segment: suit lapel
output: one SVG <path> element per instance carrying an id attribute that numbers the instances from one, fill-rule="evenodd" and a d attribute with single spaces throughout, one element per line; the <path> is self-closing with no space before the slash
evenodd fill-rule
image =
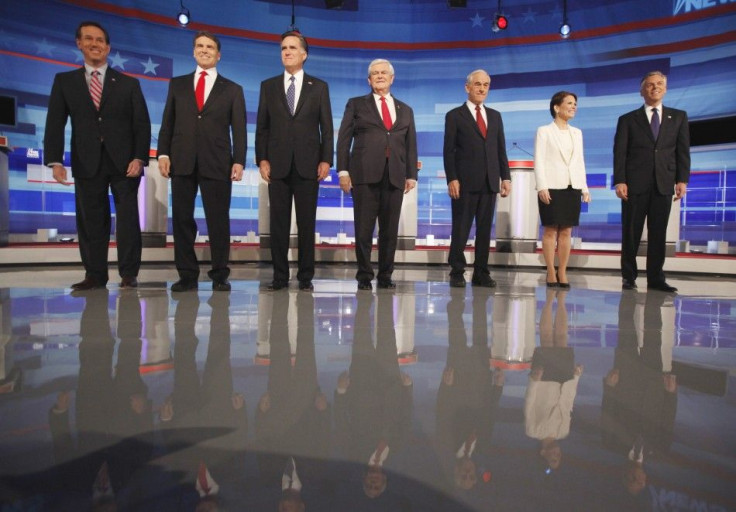
<path id="1" fill-rule="evenodd" d="M 568 127 L 569 133 L 567 135 L 571 137 L 572 143 L 572 152 L 568 157 L 563 150 L 563 146 L 562 137 L 563 137 L 562 130 L 558 129 L 554 122 L 550 125 L 557 149 L 564 163 L 569 166 L 571 160 L 576 151 L 576 143 L 575 138 L 570 127 Z"/>
<path id="2" fill-rule="evenodd" d="M 663 106 L 662 107 L 662 111 L 661 122 L 658 140 L 663 140 L 662 138 L 667 136 L 670 132 L 670 130 L 673 126 L 673 119 L 672 114 L 670 110 Z"/>
<path id="3" fill-rule="evenodd" d="M 377 106 L 372 92 L 365 97 L 366 105 L 369 111 L 373 113 L 374 122 L 378 124 L 385 129 L 383 122 L 382 115 Z"/>
<path id="4" fill-rule="evenodd" d="M 223 77 L 218 73 L 217 77 L 209 94 L 203 106 L 202 111 L 208 108 L 224 90 L 225 88 L 225 81 Z M 196 97 L 195 102 L 196 104 Z"/>
<path id="5" fill-rule="evenodd" d="M 483 138 L 482 134 L 475 118 L 471 113 L 466 104 L 462 104 L 460 112 L 460 116 L 465 119 L 466 122 L 470 123 L 473 128 L 475 132 L 479 137 Z M 486 108 L 486 117 L 488 120 L 489 116 L 487 109 Z"/>
<path id="6" fill-rule="evenodd" d="M 110 96 L 113 95 L 117 84 L 118 73 L 109 66 L 105 75 L 102 94 L 100 102 L 100 110 L 101 110 Z"/>
<path id="7" fill-rule="evenodd" d="M 641 108 L 636 111 L 635 118 L 636 122 L 640 125 L 645 132 L 652 143 L 657 143 L 652 133 L 650 124 L 647 117 L 644 105 Z"/>
<path id="8" fill-rule="evenodd" d="M 299 97 L 299 101 L 295 107 L 294 117 L 298 114 L 302 106 L 309 97 L 312 92 L 313 82 L 311 77 L 305 73 L 303 76 L 302 85 Z M 284 99 L 286 99 L 285 92 L 284 93 Z M 288 108 L 288 102 L 287 105 Z"/>
<path id="9" fill-rule="evenodd" d="M 78 71 L 74 77 L 75 86 L 81 90 L 79 91 L 84 91 L 86 100 L 85 101 L 91 109 L 96 110 L 89 91 L 89 87 L 86 80 L 86 68 L 82 66 Z"/>

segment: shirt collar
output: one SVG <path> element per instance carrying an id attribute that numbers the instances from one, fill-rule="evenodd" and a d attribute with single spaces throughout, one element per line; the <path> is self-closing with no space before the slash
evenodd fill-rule
<path id="1" fill-rule="evenodd" d="M 380 101 L 381 95 L 374 92 L 372 92 L 372 94 L 374 98 L 375 101 L 378 102 Z M 392 99 L 390 92 L 384 96 L 387 100 Z"/>
<path id="2" fill-rule="evenodd" d="M 108 68 L 108 63 L 106 62 L 101 66 L 97 68 L 96 68 L 86 63 L 84 65 L 86 72 L 87 75 L 91 75 L 92 72 L 96 70 L 100 72 L 100 74 L 104 77 Z"/>
<path id="3" fill-rule="evenodd" d="M 300 82 L 303 80 L 304 72 L 304 71 L 305 70 L 301 69 L 292 75 L 295 77 L 295 82 Z M 292 74 L 287 71 L 284 71 L 284 82 L 288 82 Z"/>
<path id="4" fill-rule="evenodd" d="M 195 72 L 195 77 L 199 77 L 202 71 L 206 71 L 208 76 L 211 77 L 216 77 L 217 75 L 217 71 L 216 67 L 213 67 L 208 69 L 204 69 L 197 65 Z"/>

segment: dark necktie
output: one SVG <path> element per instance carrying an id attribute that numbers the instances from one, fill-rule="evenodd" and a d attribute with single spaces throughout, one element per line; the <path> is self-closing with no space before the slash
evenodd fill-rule
<path id="1" fill-rule="evenodd" d="M 383 123 L 387 130 L 390 130 L 393 124 L 388 106 L 387 105 L 385 97 L 382 96 L 380 99 L 381 101 L 381 108 Z"/>
<path id="2" fill-rule="evenodd" d="M 289 80 L 291 82 L 287 90 L 286 96 L 289 109 L 291 115 L 294 115 L 295 109 L 295 76 L 292 75 Z"/>
<path id="3" fill-rule="evenodd" d="M 487 129 L 486 124 L 482 116 L 479 105 L 476 105 L 475 109 L 476 111 L 476 121 L 479 129 L 483 137 L 486 138 L 487 133 Z"/>
<path id="4" fill-rule="evenodd" d="M 652 108 L 651 129 L 655 140 L 657 140 L 660 127 L 660 117 L 658 113 L 658 108 Z"/>
<path id="5" fill-rule="evenodd" d="M 207 75 L 207 71 L 202 71 L 196 85 L 195 92 L 196 102 L 197 100 L 198 111 L 202 111 L 205 100 L 205 78 Z"/>
<path id="6" fill-rule="evenodd" d="M 95 107 L 99 110 L 101 100 L 102 90 L 102 84 L 99 77 L 100 72 L 96 70 L 91 73 L 89 85 L 90 94 Z"/>

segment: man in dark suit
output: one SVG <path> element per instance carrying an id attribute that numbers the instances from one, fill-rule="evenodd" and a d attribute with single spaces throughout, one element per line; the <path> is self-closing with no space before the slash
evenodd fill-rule
<path id="1" fill-rule="evenodd" d="M 80 254 L 85 270 L 85 279 L 72 285 L 73 290 L 86 290 L 105 287 L 108 280 L 108 251 L 111 223 L 108 189 L 112 191 L 116 214 L 116 235 L 119 273 L 122 278 L 121 288 L 136 287 L 142 248 L 137 195 L 141 175 L 148 158 L 151 131 L 148 111 L 138 80 L 120 73 L 108 66 L 107 57 L 110 51 L 109 34 L 99 23 L 86 21 L 80 24 L 76 33 L 76 43 L 84 58 L 84 67 L 56 75 L 49 100 L 44 139 L 44 163 L 53 169 L 53 179 L 67 186 L 67 171 L 63 164 L 65 124 L 70 117 L 72 126 L 71 149 L 72 171 L 75 186 L 76 216 Z"/>
<path id="2" fill-rule="evenodd" d="M 685 195 L 690 172 L 689 133 L 687 113 L 684 111 L 662 106 L 662 100 L 667 90 L 667 77 L 659 71 L 653 71 L 646 74 L 641 83 L 640 92 L 646 105 L 619 117 L 614 143 L 614 179 L 616 194 L 622 201 L 622 244 L 621 257 L 622 289 L 635 289 L 638 272 L 636 258 L 646 218 L 648 238 L 646 267 L 648 288 L 673 293 L 678 290 L 666 282 L 663 270 L 666 246 L 666 231 L 673 200 L 677 201 Z"/>
<path id="3" fill-rule="evenodd" d="M 358 269 L 356 276 L 359 290 L 371 290 L 374 273 L 371 264 L 372 237 L 377 218 L 378 222 L 378 265 L 377 288 L 392 289 L 396 287 L 391 278 L 394 267 L 394 258 L 397 245 L 399 219 L 404 195 L 415 187 L 418 173 L 417 162 L 416 132 L 412 108 L 390 95 L 390 88 L 395 76 L 394 69 L 390 62 L 384 59 L 376 59 L 368 67 L 368 82 L 372 90 L 370 94 L 350 99 L 347 103 L 338 136 L 337 153 L 340 187 L 346 193 L 351 190 L 354 204 L 354 220 Z"/>
<path id="4" fill-rule="evenodd" d="M 474 219 L 476 227 L 474 269 L 472 279 L 473 286 L 496 287 L 496 282 L 491 278 L 488 266 L 491 230 L 497 193 L 504 197 L 508 196 L 511 190 L 510 172 L 505 147 L 505 138 L 502 119 L 499 112 L 483 105 L 490 88 L 491 78 L 485 70 L 476 70 L 467 76 L 465 87 L 468 97 L 466 103 L 448 112 L 445 119 L 444 148 L 443 152 L 446 178 L 448 185 L 448 193 L 451 198 L 452 218 L 451 244 L 448 259 L 450 266 L 450 287 L 465 287 L 464 275 L 466 263 L 464 251 Z"/>
<path id="5" fill-rule="evenodd" d="M 304 73 L 303 65 L 308 55 L 308 44 L 300 32 L 292 31 L 281 35 L 281 57 L 285 72 L 261 83 L 256 132 L 256 159 L 262 177 L 269 185 L 271 244 L 271 252 L 274 269 L 273 279 L 266 289 L 277 290 L 287 287 L 289 278 L 288 253 L 293 199 L 295 205 L 298 230 L 298 272 L 299 290 L 313 291 L 312 279 L 314 275 L 315 243 L 315 229 L 319 182 L 327 178 L 333 159 L 333 128 L 328 86 L 325 82 Z"/>
<path id="6" fill-rule="evenodd" d="M 221 57 L 221 44 L 216 35 L 202 31 L 194 36 L 194 57 L 197 64 L 196 72 L 173 78 L 170 83 L 158 141 L 159 170 L 164 177 L 171 177 L 173 225 L 176 267 L 180 278 L 170 289 L 175 292 L 198 289 L 199 266 L 194 249 L 197 227 L 194 217 L 195 200 L 198 187 L 201 192 L 211 250 L 211 270 L 207 273 L 213 282 L 213 291 L 229 291 L 231 287 L 229 282 L 230 222 L 229 212 L 233 181 L 242 180 L 247 144 L 245 102 L 242 87 L 217 72 L 216 65 Z"/>

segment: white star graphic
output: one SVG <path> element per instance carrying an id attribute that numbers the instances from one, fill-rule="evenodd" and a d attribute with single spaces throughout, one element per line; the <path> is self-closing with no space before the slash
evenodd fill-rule
<path id="1" fill-rule="evenodd" d="M 74 54 L 75 60 L 75 62 L 78 62 L 83 60 L 83 58 L 81 52 L 77 49 L 71 49 L 73 50 L 69 50 Z"/>
<path id="2" fill-rule="evenodd" d="M 479 26 L 477 27 L 482 27 L 482 22 L 485 18 L 480 16 L 478 12 L 477 11 L 475 17 L 471 18 L 469 18 L 472 22 L 472 27 L 470 28 L 474 27 Z"/>
<path id="3" fill-rule="evenodd" d="M 150 55 L 147 62 L 141 62 L 145 69 L 144 68 L 143 74 L 145 74 L 149 72 L 153 75 L 156 75 L 156 68 L 161 64 L 157 63 L 154 63 L 151 58 Z"/>
<path id="4" fill-rule="evenodd" d="M 535 22 L 535 15 L 537 14 L 536 11 L 533 11 L 530 6 L 527 11 L 523 13 L 522 12 L 523 19 L 523 23 L 531 22 Z"/>
<path id="5" fill-rule="evenodd" d="M 5 30 L 0 30 L 0 42 L 4 47 L 9 48 L 10 46 L 11 40 L 15 39 L 10 36 Z"/>
<path id="6" fill-rule="evenodd" d="M 557 19 L 562 20 L 562 11 L 559 5 L 556 5 L 554 9 L 550 11 L 550 15 L 554 21 Z"/>
<path id="7" fill-rule="evenodd" d="M 110 56 L 111 63 L 111 67 L 118 67 L 122 70 L 124 71 L 125 70 L 124 65 L 129 59 L 125 59 L 120 56 L 120 52 L 118 50 L 114 56 Z"/>
<path id="8" fill-rule="evenodd" d="M 55 47 L 55 46 L 48 43 L 45 37 L 41 42 L 35 42 L 36 46 L 38 47 L 37 54 L 47 54 L 48 56 L 52 56 L 51 50 Z"/>

